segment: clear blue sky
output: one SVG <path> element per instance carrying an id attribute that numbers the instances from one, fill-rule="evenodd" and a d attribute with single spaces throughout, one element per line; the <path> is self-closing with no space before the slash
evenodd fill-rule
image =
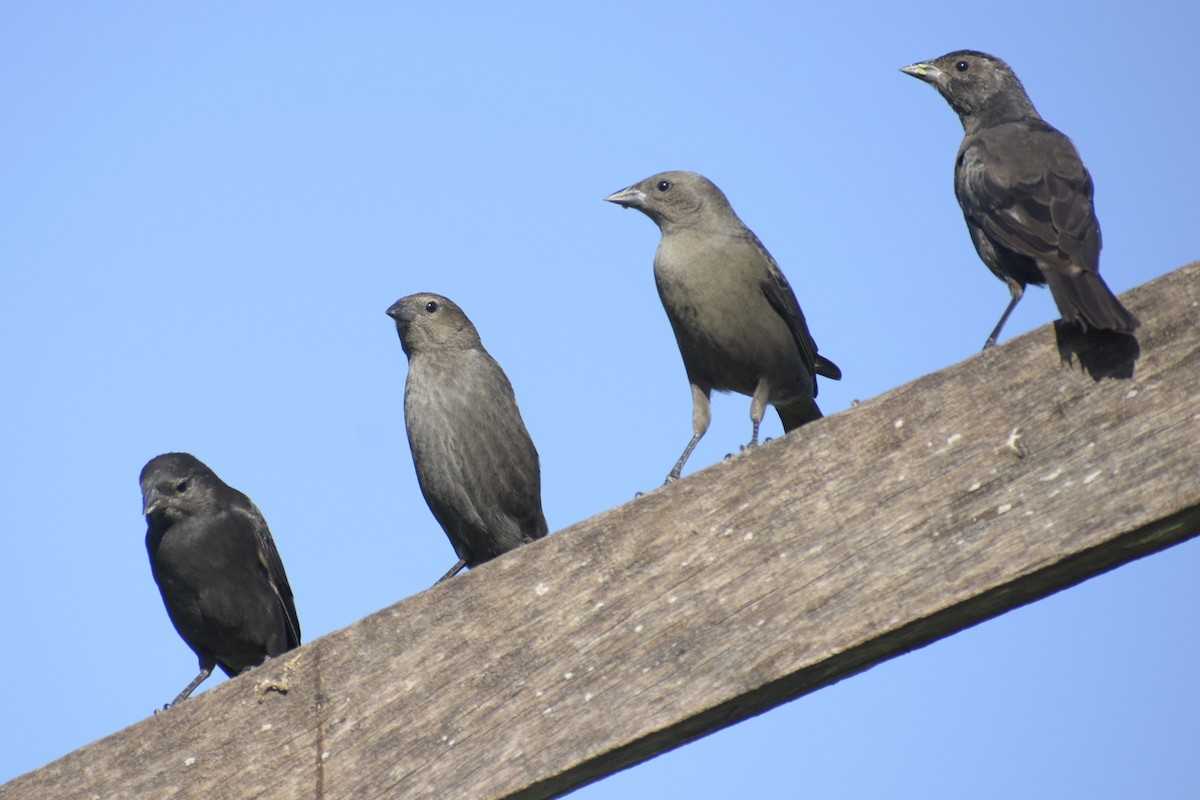
<path id="1" fill-rule="evenodd" d="M 650 263 L 659 234 L 649 219 L 602 202 L 604 195 L 663 169 L 692 169 L 710 176 L 774 254 L 795 288 L 821 350 L 844 369 L 845 380 L 821 385 L 827 415 L 976 354 L 1009 296 L 975 256 L 951 190 L 960 123 L 935 91 L 897 71 L 903 65 L 967 46 L 1010 61 L 1046 119 L 1073 137 L 1093 175 L 1105 242 L 1102 273 L 1118 293 L 1198 258 L 1196 3 L 802 4 L 608 2 L 587 4 L 7 3 L 0 12 L 0 338 L 3 349 L 0 500 L 4 521 L 0 678 L 6 700 L 0 782 L 144 718 L 192 678 L 196 660 L 170 626 L 147 567 L 137 474 L 152 455 L 189 450 L 254 499 L 267 516 L 292 581 L 306 642 L 426 588 L 454 558 L 419 493 L 404 434 L 401 403 L 407 365 L 385 308 L 415 290 L 445 293 L 465 308 L 509 376 L 542 459 L 546 516 L 555 531 L 657 486 L 690 435 L 690 399 L 680 359 L 654 288 Z M 1196 797 L 1200 696 L 1193 620 L 1200 600 L 1200 544 L 1191 542 L 982 625 L 577 792 L 578 798 L 875 797 Z M 717 398 L 714 423 L 688 470 L 712 464 L 748 438 L 747 397 Z M 1032 289 L 1007 326 L 1005 340 L 1057 317 L 1048 292 Z"/>

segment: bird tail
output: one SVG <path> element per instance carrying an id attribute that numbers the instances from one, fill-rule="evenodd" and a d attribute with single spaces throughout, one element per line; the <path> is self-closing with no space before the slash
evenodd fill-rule
<path id="1" fill-rule="evenodd" d="M 1065 321 L 1081 324 L 1085 330 L 1090 328 L 1109 330 L 1121 333 L 1131 333 L 1139 326 L 1139 320 L 1121 304 L 1097 273 L 1086 271 L 1073 275 L 1054 270 L 1045 270 L 1045 276 L 1060 313 Z"/>
<path id="2" fill-rule="evenodd" d="M 821 418 L 823 416 L 815 401 L 810 400 L 805 402 L 798 402 L 786 405 L 777 405 L 776 409 L 784 429 L 785 433 L 789 432 L 805 424 Z"/>
<path id="3" fill-rule="evenodd" d="M 816 374 L 833 380 L 841 380 L 842 376 L 841 370 L 835 363 L 824 357 L 819 354 L 815 356 L 815 370 Z"/>

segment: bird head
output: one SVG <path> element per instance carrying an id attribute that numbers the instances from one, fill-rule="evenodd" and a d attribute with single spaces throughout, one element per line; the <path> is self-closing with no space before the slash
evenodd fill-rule
<path id="1" fill-rule="evenodd" d="M 930 84 L 941 94 L 960 117 L 965 129 L 970 132 L 977 127 L 1038 116 L 1021 82 L 1004 61 L 989 54 L 971 50 L 963 50 L 953 52 L 927 62 L 918 62 L 902 68 L 902 72 Z"/>
<path id="2" fill-rule="evenodd" d="M 424 350 L 447 349 L 471 349 L 481 346 L 478 332 L 459 306 L 444 296 L 431 293 L 417 293 L 397 300 L 386 312 L 395 322 L 398 335 L 405 353 L 411 358 L 413 354 Z"/>
<path id="3" fill-rule="evenodd" d="M 657 174 L 608 196 L 604 200 L 629 208 L 635 208 L 650 217 L 664 232 L 673 227 L 704 222 L 711 226 L 718 226 L 731 217 L 736 219 L 726 197 L 716 185 L 700 174 L 684 171 L 670 171 Z"/>
<path id="4" fill-rule="evenodd" d="M 219 478 L 200 460 L 187 453 L 168 453 L 156 457 L 147 463 L 140 474 L 139 480 L 143 496 L 143 514 L 149 520 L 165 520 L 183 517 L 204 506 L 211 493 L 212 485 L 221 483 Z"/>

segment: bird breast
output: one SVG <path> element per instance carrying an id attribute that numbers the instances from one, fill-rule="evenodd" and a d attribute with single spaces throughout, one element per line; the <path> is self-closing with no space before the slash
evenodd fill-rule
<path id="1" fill-rule="evenodd" d="M 799 352 L 785 323 L 770 305 L 762 289 L 767 276 L 765 264 L 758 268 L 761 257 L 751 243 L 737 237 L 706 237 L 690 240 L 677 234 L 662 242 L 655 259 L 655 275 L 660 297 L 673 327 L 688 374 L 720 390 L 752 394 L 760 377 L 778 372 L 783 383 L 787 376 L 804 372 Z"/>

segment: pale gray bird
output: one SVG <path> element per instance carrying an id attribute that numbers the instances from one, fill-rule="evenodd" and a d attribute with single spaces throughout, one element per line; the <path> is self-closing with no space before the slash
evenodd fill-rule
<path id="1" fill-rule="evenodd" d="M 420 293 L 401 298 L 386 311 L 394 320 L 409 366 L 404 403 L 406 427 L 418 481 L 427 504 L 453 545 L 459 560 L 438 582 L 547 534 L 548 527 L 542 510 L 539 457 L 519 412 L 512 386 L 500 366 L 483 347 L 477 330 L 458 305 L 438 294 Z"/>
<path id="2" fill-rule="evenodd" d="M 661 238 L 653 263 L 658 292 L 677 339 L 693 396 L 693 436 L 665 481 L 677 480 L 690 454 L 709 426 L 711 416 L 710 391 L 732 391 L 751 396 L 752 437 L 747 447 L 757 447 L 759 427 L 768 403 L 775 407 L 786 433 L 823 415 L 814 400 L 817 395 L 816 374 L 838 381 L 841 369 L 819 354 L 794 293 L 774 259 L 751 230 L 739 219 L 721 190 L 704 176 L 692 172 L 678 171 L 657 174 L 607 197 L 607 201 L 642 211 L 660 227 Z"/>
<path id="3" fill-rule="evenodd" d="M 955 163 L 955 192 L 977 252 L 989 269 L 1009 286 L 1011 300 L 984 346 L 984 350 L 993 345 L 1028 284 L 1048 285 L 1064 321 L 1129 335 L 1139 324 L 1135 316 L 1123 307 L 1099 275 L 1101 235 L 1093 204 L 1093 181 L 1071 140 L 1041 118 L 1016 75 L 1004 61 L 986 53 L 966 49 L 902 68 L 903 72 L 935 87 L 959 116 L 965 132 Z"/>
<path id="4" fill-rule="evenodd" d="M 168 453 L 150 460 L 139 475 L 147 526 L 146 542 L 152 573 L 173 626 L 199 659 L 200 672 L 167 707 L 185 700 L 218 666 L 231 677 L 300 645 L 300 628 L 292 593 L 284 568 L 263 515 L 247 496 L 225 484 L 210 468 L 189 453 Z"/>

